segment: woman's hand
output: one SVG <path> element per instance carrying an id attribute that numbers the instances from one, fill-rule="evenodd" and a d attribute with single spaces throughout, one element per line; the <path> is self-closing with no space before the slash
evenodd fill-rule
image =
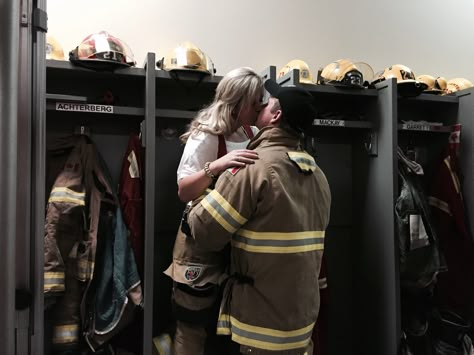
<path id="1" fill-rule="evenodd" d="M 252 150 L 244 149 L 238 149 L 230 152 L 218 159 L 210 163 L 209 169 L 214 175 L 218 175 L 225 170 L 231 167 L 242 167 L 248 164 L 254 164 L 255 160 L 258 159 L 258 153 Z"/>

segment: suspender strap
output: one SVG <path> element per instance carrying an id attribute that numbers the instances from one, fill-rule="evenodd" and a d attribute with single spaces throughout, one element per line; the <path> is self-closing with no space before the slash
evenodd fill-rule
<path id="1" fill-rule="evenodd" d="M 254 136 L 254 134 L 251 128 L 252 127 L 248 125 L 244 125 L 243 127 L 249 139 L 252 139 Z"/>
<path id="2" fill-rule="evenodd" d="M 218 151 L 217 158 L 219 158 L 227 154 L 225 139 L 223 135 L 219 135 L 218 138 Z M 251 128 L 251 126 L 245 125 L 246 126 L 242 126 L 248 138 L 251 139 L 255 136 Z"/>
<path id="3" fill-rule="evenodd" d="M 219 135 L 218 138 L 218 148 L 217 159 L 227 154 L 225 139 L 223 135 Z"/>

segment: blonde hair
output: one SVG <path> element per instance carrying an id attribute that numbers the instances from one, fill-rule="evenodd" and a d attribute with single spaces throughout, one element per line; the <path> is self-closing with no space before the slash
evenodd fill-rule
<path id="1" fill-rule="evenodd" d="M 198 112 L 197 116 L 193 119 L 187 132 L 181 135 L 180 139 L 184 142 L 192 135 L 204 132 L 216 135 L 222 135 L 227 136 L 234 132 L 241 125 L 237 120 L 239 113 L 242 108 L 252 104 L 261 99 L 263 92 L 263 79 L 252 69 L 248 67 L 242 67 L 233 70 L 226 74 L 218 84 L 213 102 L 208 106 Z"/>

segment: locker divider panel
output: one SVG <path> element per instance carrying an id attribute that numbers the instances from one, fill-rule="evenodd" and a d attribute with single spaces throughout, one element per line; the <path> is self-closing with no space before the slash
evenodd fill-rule
<path id="1" fill-rule="evenodd" d="M 364 140 L 359 140 L 354 146 L 354 163 L 357 167 L 354 172 L 354 196 L 353 200 L 354 222 L 357 226 L 352 241 L 353 260 L 354 302 L 355 315 L 353 324 L 354 336 L 353 354 L 373 354 L 396 355 L 399 331 L 398 302 L 399 304 L 397 271 L 394 231 L 395 171 L 396 121 L 392 118 L 396 116 L 396 87 L 393 79 L 378 86 L 378 101 L 372 114 L 374 119 L 374 131 L 377 136 L 378 149 L 377 156 L 369 156 L 364 148 Z"/>
<path id="2" fill-rule="evenodd" d="M 474 238 L 474 188 L 473 184 L 474 178 L 474 97 L 474 88 L 464 90 L 459 96 L 459 113 L 458 117 L 459 121 L 462 125 L 461 141 L 460 156 L 461 170 L 463 173 L 463 177 L 461 180 L 463 190 L 467 219 L 472 237 Z"/>

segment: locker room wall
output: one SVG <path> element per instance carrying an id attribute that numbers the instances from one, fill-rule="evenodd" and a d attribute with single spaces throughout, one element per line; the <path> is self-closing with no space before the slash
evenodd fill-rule
<path id="1" fill-rule="evenodd" d="M 367 62 L 377 71 L 397 63 L 408 65 L 417 75 L 428 74 L 450 78 L 462 76 L 474 81 L 474 68 L 470 60 L 474 55 L 474 47 L 466 44 L 473 42 L 471 27 L 474 20 L 474 3 L 470 0 L 403 0 L 393 1 L 361 0 L 356 2 L 296 0 L 292 1 L 246 0 L 235 2 L 212 0 L 188 1 L 140 0 L 132 2 L 125 0 L 79 1 L 47 0 L 49 33 L 55 36 L 63 45 L 66 52 L 76 47 L 84 37 L 93 32 L 107 30 L 128 43 L 134 52 L 138 65 L 142 65 L 147 52 L 155 52 L 159 58 L 184 40 L 191 40 L 209 54 L 215 63 L 219 76 L 238 66 L 250 66 L 259 71 L 273 64 L 278 69 L 292 59 L 299 58 L 307 61 L 315 75 L 318 68 L 334 60 L 344 57 Z"/>

